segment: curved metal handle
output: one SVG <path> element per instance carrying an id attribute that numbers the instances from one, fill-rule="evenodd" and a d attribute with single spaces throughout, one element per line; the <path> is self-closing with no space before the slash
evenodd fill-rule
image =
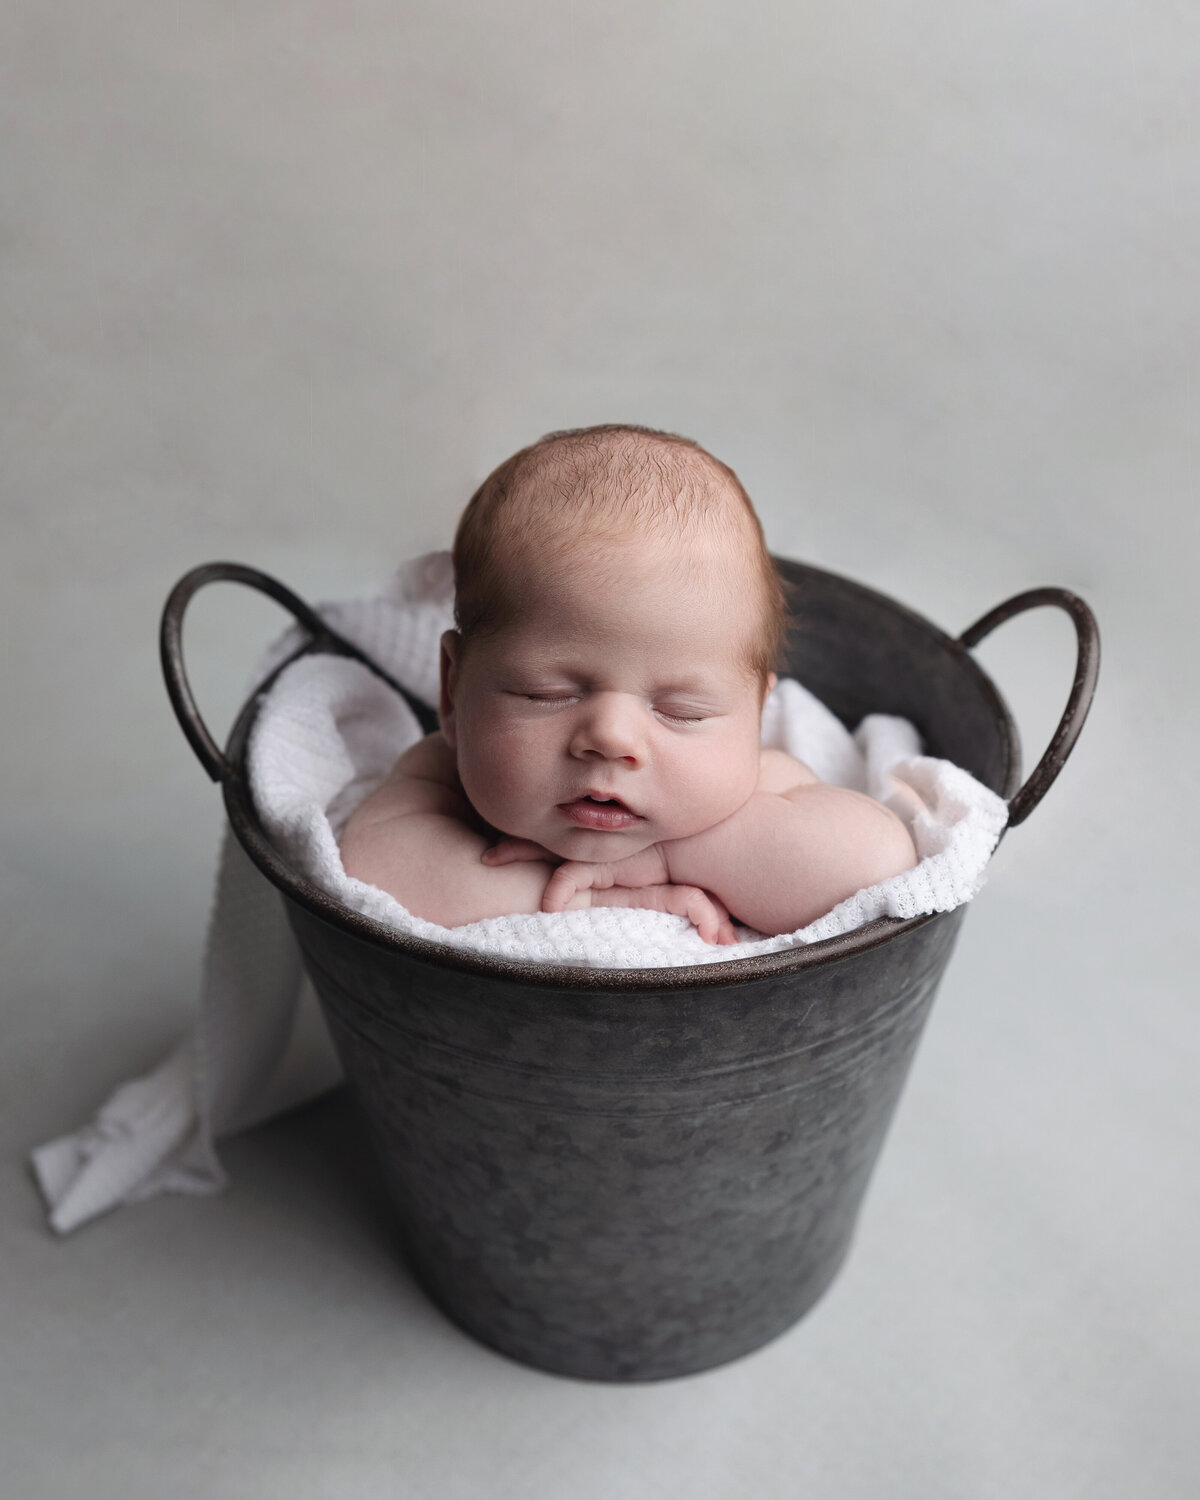
<path id="1" fill-rule="evenodd" d="M 272 577 L 248 566 L 226 562 L 215 562 L 199 566 L 185 574 L 173 588 L 164 607 L 160 629 L 160 655 L 167 692 L 181 728 L 211 780 L 225 782 L 238 779 L 238 769 L 223 755 L 204 723 L 190 689 L 182 656 L 182 622 L 188 604 L 199 590 L 212 582 L 234 582 L 253 588 L 284 606 L 313 638 L 313 643 L 360 661 L 405 699 L 424 728 L 436 727 L 436 716 L 351 642 L 332 630 L 309 605 Z"/>
<path id="2" fill-rule="evenodd" d="M 1023 822 L 1042 799 L 1062 769 L 1079 736 L 1091 705 L 1099 671 L 1100 649 L 1098 625 L 1088 605 L 1078 596 L 1065 589 L 1053 587 L 1041 587 L 1024 592 L 997 606 L 962 633 L 957 643 L 965 649 L 972 649 L 999 625 L 1033 608 L 1050 605 L 1063 609 L 1071 618 L 1077 636 L 1077 659 L 1074 679 L 1065 710 L 1046 750 L 1031 774 L 1009 803 L 1008 828 Z"/>

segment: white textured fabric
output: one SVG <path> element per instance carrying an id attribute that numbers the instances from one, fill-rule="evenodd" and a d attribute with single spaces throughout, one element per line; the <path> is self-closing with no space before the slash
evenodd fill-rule
<path id="1" fill-rule="evenodd" d="M 261 707 L 248 755 L 253 796 L 264 825 L 283 854 L 344 904 L 382 923 L 451 947 L 514 958 L 595 967 L 647 967 L 709 963 L 795 947 L 843 933 L 881 916 L 905 917 L 954 908 L 977 893 L 1006 818 L 1006 803 L 958 767 L 921 755 L 917 732 L 903 719 L 872 714 L 852 733 L 797 682 L 781 681 L 765 707 L 762 742 L 792 752 L 827 782 L 865 790 L 897 812 L 909 827 L 921 859 L 916 869 L 858 893 L 797 933 L 766 938 L 742 928 L 738 944 L 720 949 L 704 943 L 685 918 L 623 908 L 509 916 L 450 930 L 411 915 L 390 896 L 345 875 L 335 840 L 352 808 L 385 777 L 397 755 L 422 732 L 410 708 L 370 670 L 349 658 L 305 656 L 283 670 Z M 109 1207 L 164 1191 L 215 1192 L 225 1185 L 213 1141 L 317 1095 L 337 1081 L 340 1072 L 277 894 L 226 832 L 208 938 L 196 1029 L 154 1071 L 119 1088 L 86 1128 L 36 1149 L 32 1163 L 55 1229 L 66 1233 Z M 408 563 L 379 598 L 322 607 L 321 615 L 424 702 L 436 702 L 439 636 L 450 624 L 451 578 L 448 554 L 438 553 Z M 303 638 L 290 630 L 260 662 L 256 681 L 286 658 Z"/>

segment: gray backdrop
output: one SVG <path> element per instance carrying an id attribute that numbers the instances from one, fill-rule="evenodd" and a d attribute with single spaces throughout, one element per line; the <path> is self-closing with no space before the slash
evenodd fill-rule
<path id="1" fill-rule="evenodd" d="M 1195 1494 L 1198 1333 L 1193 906 L 1196 893 L 1196 444 L 1200 19 L 1170 0 L 982 4 L 580 0 L 313 0 L 301 5 L 6 0 L 0 8 L 4 485 L 3 1219 L 0 1444 L 5 1495 L 532 1497 L 1101 1497 Z M 336 1099 L 238 1140 L 227 1153 L 234 1188 L 219 1200 L 158 1199 L 54 1240 L 24 1165 L 29 1147 L 84 1120 L 116 1082 L 152 1063 L 191 1018 L 221 812 L 171 718 L 156 669 L 156 613 L 179 573 L 216 556 L 259 564 L 315 599 L 369 592 L 401 557 L 448 543 L 456 513 L 484 472 L 518 445 L 555 426 L 625 419 L 686 431 L 738 468 L 776 548 L 883 588 L 956 632 L 1006 595 L 1045 581 L 1078 589 L 1099 613 L 1106 649 L 1097 705 L 1075 757 L 1043 806 L 1003 844 L 939 999 L 843 1276 L 821 1306 L 782 1342 L 725 1370 L 650 1388 L 588 1386 L 529 1372 L 477 1347 L 433 1313 L 392 1257 L 374 1211 L 335 1170 L 348 1125 Z M 1011 625 L 982 651 L 1039 754 L 1071 678 L 1071 628 L 1048 612 Z M 197 602 L 188 641 L 200 698 L 223 725 L 278 614 L 227 590 Z"/>

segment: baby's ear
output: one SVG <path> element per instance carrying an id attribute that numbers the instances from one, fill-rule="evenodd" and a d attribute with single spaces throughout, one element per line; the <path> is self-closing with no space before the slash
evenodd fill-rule
<path id="1" fill-rule="evenodd" d="M 453 749 L 455 745 L 454 695 L 461 642 L 461 638 L 456 630 L 446 630 L 440 639 L 440 683 L 439 716 L 442 733 Z"/>
<path id="2" fill-rule="evenodd" d="M 763 703 L 765 704 L 767 698 L 776 687 L 778 679 L 776 673 L 772 672 L 768 674 L 763 694 Z"/>

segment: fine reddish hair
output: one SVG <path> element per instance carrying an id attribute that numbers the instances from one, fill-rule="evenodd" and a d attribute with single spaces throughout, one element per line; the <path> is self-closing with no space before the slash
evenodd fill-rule
<path id="1" fill-rule="evenodd" d="M 454 540 L 455 623 L 464 644 L 502 628 L 521 606 L 508 587 L 510 564 L 516 556 L 557 556 L 566 567 L 576 563 L 590 541 L 625 538 L 633 533 L 670 540 L 706 531 L 749 566 L 757 586 L 759 618 L 750 643 L 750 668 L 764 683 L 777 663 L 786 626 L 786 606 L 782 583 L 767 550 L 761 525 L 749 497 L 734 471 L 687 437 L 634 425 L 610 424 L 551 433 L 505 460 L 484 481 L 463 511 Z"/>

